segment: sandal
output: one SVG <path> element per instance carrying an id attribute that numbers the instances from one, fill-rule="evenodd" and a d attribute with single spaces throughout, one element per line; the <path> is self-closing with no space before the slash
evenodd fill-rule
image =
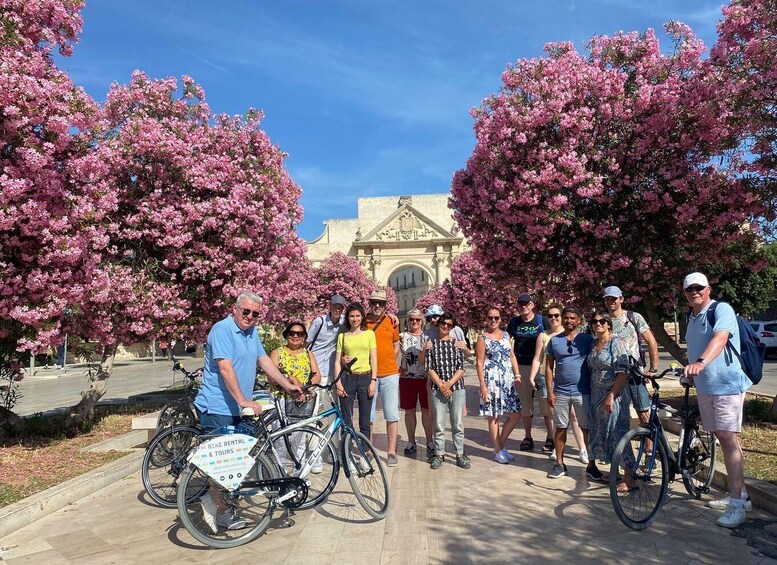
<path id="1" fill-rule="evenodd" d="M 624 494 L 632 492 L 638 490 L 639 488 L 637 485 L 633 483 L 630 485 L 624 482 L 620 482 L 617 484 L 616 491 L 620 494 Z"/>
<path id="2" fill-rule="evenodd" d="M 532 438 L 528 437 L 522 441 L 519 447 L 520 451 L 529 451 L 533 449 L 534 447 L 534 442 Z"/>

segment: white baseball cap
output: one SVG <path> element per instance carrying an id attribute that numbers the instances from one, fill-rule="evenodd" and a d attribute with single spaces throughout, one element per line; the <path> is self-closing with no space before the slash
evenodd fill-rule
<path id="1" fill-rule="evenodd" d="M 699 285 L 706 288 L 709 284 L 706 276 L 699 272 L 693 272 L 685 277 L 683 284 L 683 288 L 684 290 L 693 285 Z"/>

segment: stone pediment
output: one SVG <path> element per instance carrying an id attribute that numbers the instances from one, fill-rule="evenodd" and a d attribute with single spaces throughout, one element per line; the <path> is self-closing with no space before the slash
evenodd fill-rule
<path id="1" fill-rule="evenodd" d="M 451 239 L 457 240 L 462 238 L 446 230 L 422 214 L 410 205 L 406 204 L 397 209 L 393 214 L 363 237 L 358 239 L 356 243 L 361 244 L 365 243 L 392 242 L 415 242 L 425 240 Z"/>

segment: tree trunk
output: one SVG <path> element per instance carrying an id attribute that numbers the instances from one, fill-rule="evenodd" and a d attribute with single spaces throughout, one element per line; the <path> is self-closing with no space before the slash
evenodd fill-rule
<path id="1" fill-rule="evenodd" d="M 197 358 L 204 358 L 205 354 L 205 348 L 204 344 L 200 343 L 197 343 L 195 352 L 194 357 Z"/>
<path id="2" fill-rule="evenodd" d="M 23 428 L 23 420 L 12 411 L 0 405 L 0 428 L 5 428 L 9 428 L 13 433 L 17 433 Z M 0 436 L 3 433 L 1 429 L 0 430 Z"/>
<path id="3" fill-rule="evenodd" d="M 80 402 L 71 409 L 71 417 L 81 420 L 86 419 L 92 419 L 94 416 L 94 408 L 97 403 L 107 391 L 107 381 L 111 374 L 117 348 L 117 344 L 104 344 L 101 361 L 96 374 L 91 377 L 90 389 L 84 393 Z"/>
<path id="4" fill-rule="evenodd" d="M 668 353 L 683 365 L 687 365 L 687 352 L 665 331 L 663 322 L 660 318 L 657 310 L 650 300 L 645 300 L 645 304 L 648 323 L 659 345 L 666 349 Z"/>

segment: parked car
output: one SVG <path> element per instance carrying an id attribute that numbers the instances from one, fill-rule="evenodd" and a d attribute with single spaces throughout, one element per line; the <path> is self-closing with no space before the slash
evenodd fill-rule
<path id="1" fill-rule="evenodd" d="M 757 334 L 762 343 L 766 348 L 765 354 L 767 357 L 771 354 L 777 353 L 777 321 L 753 321 L 749 323 L 753 329 Z"/>

